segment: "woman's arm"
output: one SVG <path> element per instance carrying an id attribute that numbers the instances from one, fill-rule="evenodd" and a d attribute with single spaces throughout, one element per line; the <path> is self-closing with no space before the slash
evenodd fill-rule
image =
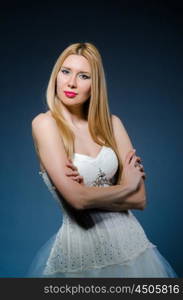
<path id="1" fill-rule="evenodd" d="M 132 193 L 133 189 L 126 184 L 107 187 L 91 187 L 85 186 L 73 181 L 73 180 L 65 175 L 65 172 L 67 157 L 61 137 L 55 119 L 44 114 L 39 114 L 32 122 L 32 127 L 33 135 L 36 140 L 36 144 L 39 152 L 39 157 L 42 164 L 48 173 L 54 184 L 63 197 L 76 209 L 104 208 L 105 209 L 117 211 L 124 210 L 137 207 L 137 209 L 141 209 L 141 201 L 136 201 L 128 203 L 125 201 L 126 197 Z"/>
<path id="2" fill-rule="evenodd" d="M 118 149 L 122 163 L 124 164 L 126 155 L 128 152 L 129 151 L 133 149 L 133 146 L 125 128 L 121 121 L 116 115 L 112 115 L 112 121 L 114 134 Z M 129 203 L 137 202 L 139 201 L 142 205 L 142 209 L 144 209 L 146 205 L 146 194 L 144 180 L 145 179 L 141 178 L 141 181 L 139 186 L 138 189 L 129 195 L 127 196 L 126 201 Z M 122 183 L 122 177 L 120 183 L 121 185 Z"/>

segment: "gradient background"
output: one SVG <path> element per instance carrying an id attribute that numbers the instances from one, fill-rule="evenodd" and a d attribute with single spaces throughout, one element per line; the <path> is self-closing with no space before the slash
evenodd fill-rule
<path id="1" fill-rule="evenodd" d="M 3 140 L 1 144 L 1 177 L 2 189 L 0 220 L 0 277 L 24 277 L 28 267 L 37 251 L 48 238 L 58 230 L 62 220 L 62 215 L 58 207 L 38 173 L 39 167 L 31 135 L 31 121 L 35 115 L 46 110 L 45 93 L 51 70 L 59 54 L 70 44 L 77 42 L 93 42 L 102 54 L 108 87 L 110 111 L 121 118 L 138 153 L 142 158 L 147 177 L 146 186 L 148 198 L 148 207 L 143 211 L 133 211 L 142 225 L 149 239 L 158 246 L 159 251 L 171 264 L 180 277 L 183 277 L 183 261 L 182 257 L 183 247 L 183 186 L 182 182 L 183 166 L 182 160 L 183 146 L 182 137 L 183 121 L 182 87 L 183 49 L 183 8 L 174 1 L 138 1 L 116 1 L 95 3 L 94 1 L 80 1 L 76 4 L 69 1 L 58 5 L 53 1 L 49 4 L 35 4 L 26 2 L 25 7 L 16 2 L 10 5 L 1 3 L 1 35 L 1 127 L 1 136 Z"/>

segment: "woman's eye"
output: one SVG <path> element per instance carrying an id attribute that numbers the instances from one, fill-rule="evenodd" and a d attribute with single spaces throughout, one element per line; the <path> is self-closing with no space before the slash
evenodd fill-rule
<path id="1" fill-rule="evenodd" d="M 61 73 L 67 74 L 70 72 L 67 70 L 63 70 L 65 69 L 61 70 L 63 72 Z"/>
<path id="2" fill-rule="evenodd" d="M 90 77 L 84 74 L 81 74 L 82 78 L 85 79 L 89 79 Z"/>

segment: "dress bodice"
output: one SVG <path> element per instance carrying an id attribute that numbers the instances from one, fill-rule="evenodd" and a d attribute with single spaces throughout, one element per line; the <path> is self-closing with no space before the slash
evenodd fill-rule
<path id="1" fill-rule="evenodd" d="M 101 150 L 95 158 L 87 155 L 76 153 L 74 153 L 74 155 L 73 159 L 74 165 L 76 165 L 81 176 L 83 176 L 84 180 L 84 184 L 88 186 L 109 186 L 114 184 L 115 182 L 115 175 L 117 171 L 118 167 L 118 162 L 117 157 L 115 153 L 111 148 L 104 146 L 102 146 Z"/>
<path id="2" fill-rule="evenodd" d="M 80 175 L 83 176 L 84 184 L 88 186 L 110 186 L 115 184 L 117 171 L 118 167 L 118 160 L 114 150 L 106 146 L 102 146 L 101 150 L 95 158 L 87 155 L 76 153 L 73 154 L 73 163 L 77 168 Z M 63 203 L 67 205 L 62 197 L 54 185 L 46 171 L 40 171 L 39 174 L 42 175 L 43 180 L 54 197 L 62 207 L 64 211 Z"/>

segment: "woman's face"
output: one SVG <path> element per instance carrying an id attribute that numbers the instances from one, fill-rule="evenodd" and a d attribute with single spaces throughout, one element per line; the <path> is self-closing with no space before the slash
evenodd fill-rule
<path id="1" fill-rule="evenodd" d="M 91 93 L 91 69 L 88 60 L 84 56 L 72 54 L 67 57 L 63 63 L 57 76 L 57 94 L 59 98 L 64 104 L 69 105 L 77 104 L 82 104 L 90 97 Z"/>

